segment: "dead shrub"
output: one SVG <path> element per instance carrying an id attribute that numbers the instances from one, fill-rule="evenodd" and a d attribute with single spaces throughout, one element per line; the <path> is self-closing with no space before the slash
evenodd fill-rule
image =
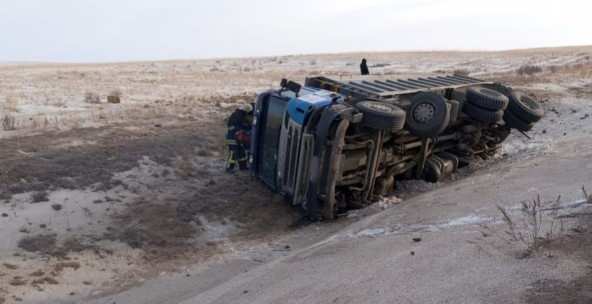
<path id="1" fill-rule="evenodd" d="M 34 192 L 31 197 L 32 203 L 36 203 L 47 202 L 49 201 L 49 195 L 47 191 L 36 191 L 38 192 Z"/>
<path id="2" fill-rule="evenodd" d="M 14 113 L 18 112 L 18 106 L 19 102 L 17 98 L 13 96 L 9 96 L 7 97 L 3 107 L 6 112 L 10 113 Z"/>
<path id="3" fill-rule="evenodd" d="M 585 203 L 588 204 L 592 204 L 592 194 L 588 194 L 587 190 L 586 190 L 585 186 L 582 186 L 582 190 L 584 197 Z"/>
<path id="4" fill-rule="evenodd" d="M 466 69 L 457 69 L 453 71 L 453 75 L 456 76 L 462 76 L 466 77 L 470 75 L 470 71 Z"/>
<path id="5" fill-rule="evenodd" d="M 16 130 L 16 120 L 14 116 L 6 114 L 2 120 L 2 127 L 4 131 L 12 131 Z"/>
<path id="6" fill-rule="evenodd" d="M 543 70 L 540 66 L 532 65 L 523 65 L 517 70 L 517 74 L 521 76 L 528 75 L 526 76 L 531 76 L 535 74 L 543 72 Z"/>
<path id="7" fill-rule="evenodd" d="M 85 93 L 84 101 L 85 103 L 94 104 L 98 104 L 101 102 L 100 97 L 98 94 L 92 92 L 89 92 Z"/>
<path id="8" fill-rule="evenodd" d="M 496 209 L 501 213 L 503 222 L 508 226 L 504 234 L 509 237 L 509 241 L 519 243 L 525 247 L 522 257 L 529 257 L 540 249 L 542 245 L 552 240 L 556 232 L 554 232 L 557 214 L 561 200 L 560 196 L 553 202 L 543 202 L 539 195 L 537 198 L 531 201 L 526 201 L 521 203 L 520 213 L 517 215 L 512 215 L 510 211 L 503 207 L 498 205 Z M 548 215 L 542 214 L 546 211 L 551 211 Z M 561 229 L 563 229 L 563 223 L 561 223 Z"/>

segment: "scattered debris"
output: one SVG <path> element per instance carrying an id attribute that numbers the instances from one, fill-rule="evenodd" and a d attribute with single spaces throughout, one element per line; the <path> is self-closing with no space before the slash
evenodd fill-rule
<path id="1" fill-rule="evenodd" d="M 387 231 L 383 228 L 377 228 L 373 229 L 368 229 L 361 231 L 357 234 L 358 236 L 369 237 L 376 237 L 382 235 L 384 235 L 386 232 Z"/>

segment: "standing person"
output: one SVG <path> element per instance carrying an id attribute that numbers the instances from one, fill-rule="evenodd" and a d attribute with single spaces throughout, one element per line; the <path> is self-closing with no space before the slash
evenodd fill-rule
<path id="1" fill-rule="evenodd" d="M 367 65 L 367 60 L 364 58 L 363 58 L 360 65 L 361 75 L 369 75 L 369 69 Z"/>
<path id="2" fill-rule="evenodd" d="M 228 130 L 226 136 L 227 153 L 226 160 L 226 172 L 233 172 L 238 164 L 239 170 L 248 170 L 248 151 L 250 147 L 250 136 L 252 124 L 253 111 L 253 107 L 247 104 L 239 106 L 231 115 L 228 120 L 227 126 Z"/>

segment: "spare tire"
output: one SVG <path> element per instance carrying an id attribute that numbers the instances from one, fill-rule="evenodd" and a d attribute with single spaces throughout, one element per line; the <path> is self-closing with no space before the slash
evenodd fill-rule
<path id="1" fill-rule="evenodd" d="M 407 118 L 407 126 L 411 134 L 422 138 L 436 137 L 446 129 L 450 121 L 450 112 L 445 100 L 442 96 L 429 92 L 422 92 L 415 95 L 411 100 L 411 105 L 408 111 Z"/>
<path id="2" fill-rule="evenodd" d="M 533 123 L 528 123 L 515 116 L 512 112 L 508 111 L 507 110 L 504 114 L 503 118 L 506 124 L 506 127 L 519 130 L 520 131 L 527 132 L 531 130 L 533 126 Z"/>
<path id="3" fill-rule="evenodd" d="M 463 107 L 463 112 L 472 118 L 478 121 L 490 124 L 498 122 L 503 119 L 504 112 L 503 110 L 493 111 L 483 109 L 470 103 L 465 103 Z"/>
<path id="4" fill-rule="evenodd" d="M 395 132 L 402 130 L 404 127 L 406 119 L 406 114 L 404 110 L 395 105 L 387 103 L 374 101 L 363 101 L 356 104 L 356 106 L 364 115 L 362 122 L 362 125 L 375 129 L 384 130 L 391 130 Z"/>
<path id="5" fill-rule="evenodd" d="M 507 108 L 509 101 L 508 97 L 507 97 L 501 93 L 491 89 L 480 87 L 474 87 L 468 89 L 466 94 L 468 102 L 474 105 L 487 110 L 494 111 L 504 110 Z"/>
<path id="6" fill-rule="evenodd" d="M 508 110 L 512 112 L 516 118 L 518 118 L 527 123 L 531 123 L 538 122 L 544 115 L 544 111 L 539 103 L 534 100 L 527 95 L 521 92 L 512 91 L 509 95 L 509 103 Z"/>

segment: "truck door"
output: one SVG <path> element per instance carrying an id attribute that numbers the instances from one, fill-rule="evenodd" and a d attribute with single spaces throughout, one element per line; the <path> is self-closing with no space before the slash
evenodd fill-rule
<path id="1" fill-rule="evenodd" d="M 261 180 L 274 191 L 278 191 L 277 178 L 277 167 L 279 140 L 282 123 L 289 99 L 272 94 L 268 99 L 263 101 L 263 104 L 258 105 L 261 112 L 258 118 L 257 124 L 255 129 L 257 133 L 257 146 L 254 153 L 259 155 L 254 155 L 254 166 L 256 166 L 256 172 Z"/>

